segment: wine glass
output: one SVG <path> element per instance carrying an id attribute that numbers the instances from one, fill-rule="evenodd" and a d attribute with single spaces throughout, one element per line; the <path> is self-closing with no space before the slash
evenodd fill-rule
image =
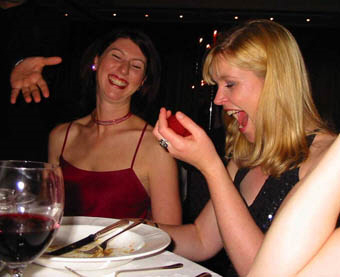
<path id="1" fill-rule="evenodd" d="M 22 277 L 24 268 L 30 263 L 40 256 L 52 241 L 59 227 L 64 208 L 64 186 L 61 168 L 59 166 L 41 162 L 8 160 L 0 161 L 0 261 L 5 263 L 10 273 L 14 277 Z"/>

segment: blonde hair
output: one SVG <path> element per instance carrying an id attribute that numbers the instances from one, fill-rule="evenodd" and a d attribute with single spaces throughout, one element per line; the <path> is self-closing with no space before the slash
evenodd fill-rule
<path id="1" fill-rule="evenodd" d="M 309 149 L 306 138 L 308 129 L 328 130 L 326 126 L 321 119 L 312 99 L 310 85 L 304 61 L 297 42 L 289 31 L 279 24 L 268 20 L 252 20 L 241 26 L 237 27 L 220 39 L 216 46 L 211 50 L 206 59 L 203 70 L 203 77 L 208 84 L 215 84 L 212 77 L 214 72 L 217 73 L 219 62 L 223 59 L 227 60 L 230 65 L 243 69 L 252 71 L 258 76 L 264 78 L 264 86 L 259 99 L 255 123 L 256 131 L 254 143 L 250 143 L 240 132 L 236 121 L 225 114 L 225 120 L 227 128 L 226 145 L 226 155 L 231 156 L 240 167 L 250 167 L 261 166 L 266 174 L 278 177 L 284 172 L 297 166 L 308 157 Z"/>

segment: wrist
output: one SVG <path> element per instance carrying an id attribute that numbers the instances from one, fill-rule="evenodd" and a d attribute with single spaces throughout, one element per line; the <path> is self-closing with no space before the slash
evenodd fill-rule
<path id="1" fill-rule="evenodd" d="M 23 58 L 19 60 L 15 63 L 14 67 L 18 66 L 18 65 L 24 61 L 24 58 Z"/>

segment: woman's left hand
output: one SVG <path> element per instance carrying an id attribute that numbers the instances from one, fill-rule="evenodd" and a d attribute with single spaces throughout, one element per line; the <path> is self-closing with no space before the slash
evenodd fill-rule
<path id="1" fill-rule="evenodd" d="M 211 140 L 203 129 L 183 113 L 177 111 L 176 116 L 177 120 L 192 134 L 185 137 L 179 135 L 168 126 L 167 119 L 172 113 L 164 108 L 161 108 L 158 120 L 153 131 L 158 140 L 165 139 L 168 145 L 167 149 L 172 156 L 194 166 L 199 170 L 203 170 L 210 167 L 211 163 L 214 159 L 219 158 L 214 146 Z"/>

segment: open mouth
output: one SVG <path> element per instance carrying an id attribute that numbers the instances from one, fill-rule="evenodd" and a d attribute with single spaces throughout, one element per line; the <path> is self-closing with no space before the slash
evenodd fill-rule
<path id="1" fill-rule="evenodd" d="M 110 83 L 112 83 L 114 85 L 119 86 L 117 87 L 123 88 L 127 86 L 129 84 L 126 81 L 119 78 L 114 75 L 110 75 L 108 76 Z"/>
<path id="2" fill-rule="evenodd" d="M 246 126 L 248 121 L 248 117 L 246 113 L 244 111 L 234 110 L 228 110 L 227 113 L 230 116 L 234 117 L 237 121 L 239 125 L 239 129 L 243 130 Z"/>

